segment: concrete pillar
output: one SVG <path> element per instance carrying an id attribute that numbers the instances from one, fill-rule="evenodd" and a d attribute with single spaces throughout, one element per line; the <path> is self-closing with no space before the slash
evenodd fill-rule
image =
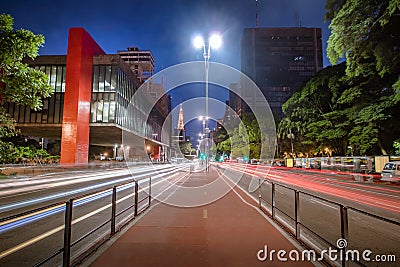
<path id="1" fill-rule="evenodd" d="M 105 54 L 101 48 L 83 28 L 72 28 L 69 30 L 68 43 L 68 47 L 66 63 L 66 86 L 64 98 L 63 121 L 62 128 L 61 151 L 61 156 L 60 163 L 63 165 L 88 164 L 89 134 L 90 107 L 92 87 L 92 77 L 93 55 Z"/>

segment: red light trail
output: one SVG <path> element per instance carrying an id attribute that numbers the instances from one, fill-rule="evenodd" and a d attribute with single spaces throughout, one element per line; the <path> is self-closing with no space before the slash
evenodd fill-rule
<path id="1" fill-rule="evenodd" d="M 257 177 L 281 183 L 290 186 L 294 186 L 302 190 L 316 192 L 355 202 L 360 204 L 378 208 L 397 213 L 400 213 L 400 190 L 397 190 L 397 186 L 392 188 L 384 187 L 382 183 L 376 184 L 361 184 L 357 183 L 347 175 L 340 175 L 337 173 L 327 173 L 315 171 L 310 172 L 296 173 L 291 172 L 292 169 L 278 169 L 267 166 L 235 164 L 229 163 L 223 163 L 222 166 L 232 170 L 239 171 Z"/>

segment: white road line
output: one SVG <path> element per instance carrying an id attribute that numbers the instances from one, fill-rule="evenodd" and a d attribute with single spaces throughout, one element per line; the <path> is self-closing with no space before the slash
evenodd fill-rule
<path id="1" fill-rule="evenodd" d="M 300 252 L 305 250 L 305 248 L 300 245 L 295 241 L 294 242 L 293 238 L 274 221 L 269 217 L 261 211 L 259 207 L 248 202 L 233 188 L 234 193 L 239 197 L 242 202 L 256 210 L 259 214 L 265 218 L 276 230 L 281 233 L 283 237 L 287 239 L 292 245 L 300 251 Z M 255 197 L 249 194 L 249 193 L 239 186 L 235 187 L 237 188 L 242 192 L 249 196 L 251 198 L 256 202 L 259 200 L 255 198 Z M 227 176 L 221 173 L 225 178 L 223 178 L 224 182 L 226 179 L 231 183 L 233 183 Z M 317 262 L 311 262 L 316 266 L 321 267 L 324 266 Z"/>

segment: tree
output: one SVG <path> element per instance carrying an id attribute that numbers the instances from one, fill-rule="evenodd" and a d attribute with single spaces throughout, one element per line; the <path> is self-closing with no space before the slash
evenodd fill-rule
<path id="1" fill-rule="evenodd" d="M 4 100 L 17 103 L 23 105 L 27 105 L 32 109 L 37 110 L 41 108 L 43 97 L 50 97 L 52 90 L 48 83 L 48 78 L 42 71 L 31 68 L 26 64 L 21 61 L 26 57 L 35 58 L 38 54 L 38 48 L 44 44 L 44 37 L 41 35 L 36 35 L 25 29 L 13 30 L 13 19 L 10 15 L 2 14 L 0 16 L 0 83 L 0 94 Z"/>
<path id="2" fill-rule="evenodd" d="M 220 140 L 218 144 L 217 142 L 217 149 L 220 154 L 230 154 L 231 152 L 231 141 L 229 137 L 229 135 L 225 140 L 221 141 Z"/>
<path id="3" fill-rule="evenodd" d="M 391 88 L 396 92 L 394 100 L 399 102 L 400 98 L 400 51 L 399 47 L 400 35 L 400 0 L 380 0 L 366 1 L 350 0 L 346 1 L 342 0 L 327 0 L 325 20 L 329 20 L 330 24 L 331 34 L 328 40 L 328 45 L 327 50 L 330 61 L 335 65 L 344 55 L 346 58 L 346 74 L 348 78 L 363 77 L 370 77 L 373 79 L 377 76 L 381 78 L 382 88 Z"/>
<path id="4" fill-rule="evenodd" d="M 26 105 L 35 110 L 39 110 L 42 105 L 42 98 L 48 97 L 52 94 L 52 89 L 48 84 L 48 77 L 43 73 L 30 67 L 22 62 L 25 57 L 34 58 L 38 55 L 38 48 L 44 44 L 44 37 L 41 35 L 36 35 L 29 31 L 24 29 L 16 30 L 13 29 L 13 19 L 10 15 L 0 14 L 0 102 L 3 106 L 3 101 L 14 102 L 21 105 Z M 6 138 L 13 136 L 18 133 L 14 125 L 14 121 L 7 113 L 4 107 L 0 105 L 0 162 L 9 162 L 11 156 L 15 151 L 13 143 L 2 141 Z"/>
<path id="5" fill-rule="evenodd" d="M 342 103 L 351 106 L 349 118 L 353 126 L 349 134 L 349 143 L 358 153 L 377 152 L 376 145 L 382 154 L 386 154 L 388 149 L 392 149 L 392 142 L 400 136 L 398 130 L 399 124 L 395 118 L 400 110 L 397 104 L 400 99 L 400 27 L 400 0 L 347 1 L 339 0 L 327 0 L 326 6 L 327 12 L 324 19 L 330 20 L 331 37 L 329 37 L 327 50 L 329 58 L 334 65 L 344 56 L 346 57 L 346 68 L 345 75 L 342 80 L 346 81 L 349 86 L 338 100 Z"/>
<path id="6" fill-rule="evenodd" d="M 179 147 L 182 154 L 185 155 L 191 154 L 194 149 L 193 150 L 192 145 L 190 141 L 185 141 L 187 142 L 183 142 L 179 143 Z"/>
<path id="7" fill-rule="evenodd" d="M 7 162 L 7 163 L 12 161 L 12 153 L 15 149 L 15 147 L 12 142 L 4 141 L 1 139 L 11 137 L 15 135 L 20 132 L 15 128 L 14 122 L 16 122 L 11 118 L 8 115 L 3 107 L 0 107 L 0 158 L 0 162 Z"/>
<path id="8" fill-rule="evenodd" d="M 349 78 L 346 74 L 346 62 L 337 65 L 328 67 L 316 74 L 307 84 L 292 95 L 283 106 L 283 110 L 286 116 L 280 123 L 278 129 L 278 135 L 281 151 L 290 151 L 287 136 L 290 130 L 296 136 L 294 146 L 295 152 L 310 155 L 321 153 L 327 148 L 335 155 L 345 155 L 349 145 L 351 146 L 355 155 L 374 154 L 380 153 L 385 154 L 387 150 L 392 149 L 392 141 L 399 137 L 400 122 L 395 117 L 400 112 L 400 108 L 393 100 L 393 90 L 378 90 L 379 80 L 372 83 L 369 77 L 363 77 Z"/>
<path id="9" fill-rule="evenodd" d="M 294 141 L 294 146 L 295 154 L 313 155 L 328 146 L 338 154 L 345 152 L 348 128 L 347 127 L 349 123 L 346 119 L 346 113 L 344 110 L 348 107 L 342 104 L 339 100 L 347 85 L 340 79 L 344 74 L 345 65 L 343 63 L 336 66 L 326 68 L 314 76 L 305 86 L 294 93 L 283 105 L 283 111 L 286 116 L 278 126 L 278 136 L 281 151 L 289 151 L 289 141 L 288 134 L 293 133 L 295 137 Z"/>
<path id="10" fill-rule="evenodd" d="M 250 158 L 255 158 L 259 159 L 261 151 L 261 134 L 259 125 L 253 114 L 247 113 L 242 116 L 240 125 L 232 130 L 234 131 L 228 134 L 226 130 L 221 130 L 221 132 L 217 134 L 217 148 L 220 154 L 230 153 L 233 158 L 246 156 Z"/>

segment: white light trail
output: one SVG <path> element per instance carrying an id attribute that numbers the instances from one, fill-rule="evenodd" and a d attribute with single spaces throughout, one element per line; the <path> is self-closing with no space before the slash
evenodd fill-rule
<path id="1" fill-rule="evenodd" d="M 152 172 L 148 172 L 138 175 L 105 182 L 97 184 L 82 188 L 77 189 L 64 192 L 33 199 L 25 201 L 17 202 L 6 205 L 0 206 L 0 213 L 3 212 L 39 203 L 64 197 L 85 192 L 86 191 L 95 189 L 103 187 L 110 185 L 121 183 L 131 180 L 135 179 L 139 179 L 151 175 L 155 173 L 159 173 L 161 171 L 156 171 Z M 164 172 L 171 169 L 175 170 L 179 170 L 172 167 L 167 168 L 169 169 L 163 169 Z M 108 176 L 109 179 L 113 176 Z M 156 177 L 158 176 L 154 176 L 154 178 Z M 141 183 L 141 181 L 138 182 Z"/>
<path id="2" fill-rule="evenodd" d="M 26 247 L 35 243 L 64 229 L 64 225 L 55 228 L 51 230 L 36 237 L 19 244 L 0 253 L 0 259 L 1 259 Z M 94 215 L 99 213 L 104 210 L 111 207 L 111 203 L 101 207 L 93 211 L 73 220 L 71 225 L 73 225 L 86 219 Z M 164 182 L 164 180 L 173 177 L 177 175 L 177 173 L 174 173 L 162 180 L 152 183 L 152 187 L 160 183 Z M 130 197 L 134 196 L 134 193 L 127 196 L 118 200 L 117 203 L 119 203 L 129 198 Z M 149 188 L 148 186 L 138 191 L 141 192 Z M 167 190 L 168 190 L 169 187 L 165 189 L 164 188 L 163 192 Z M 158 178 L 163 177 L 158 175 L 157 179 Z M 143 179 L 147 181 L 149 179 Z M 156 178 L 156 177 L 151 177 L 153 178 L 151 179 Z M 92 196 L 87 196 L 90 197 Z"/>

